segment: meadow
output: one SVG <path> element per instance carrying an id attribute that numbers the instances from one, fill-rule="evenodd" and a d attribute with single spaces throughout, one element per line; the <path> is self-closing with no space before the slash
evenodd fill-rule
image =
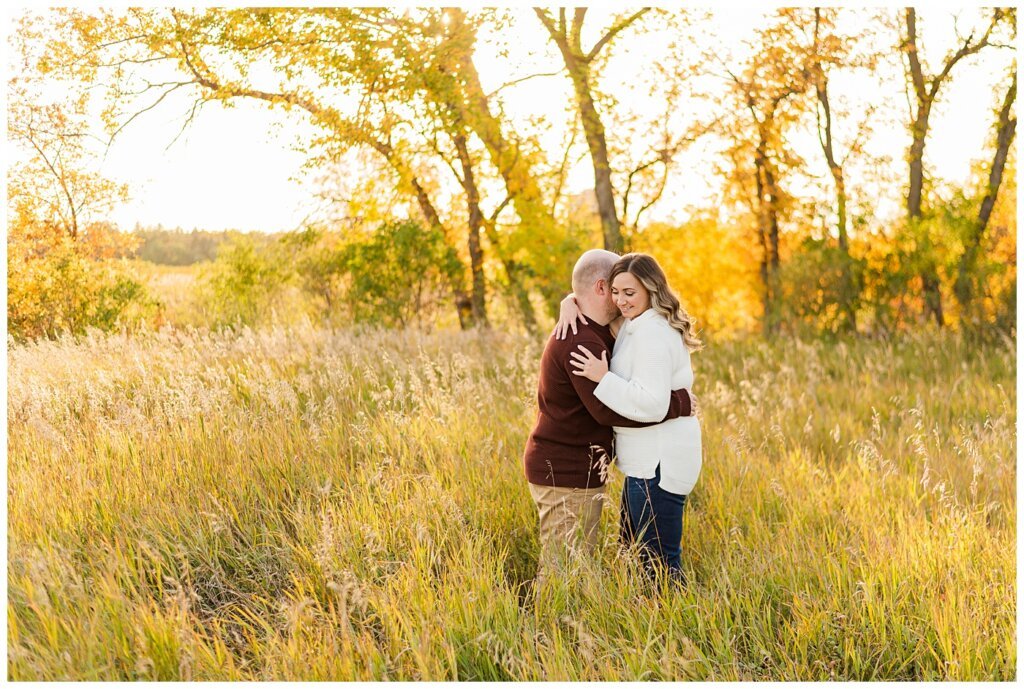
<path id="1" fill-rule="evenodd" d="M 247 679 L 542 680 L 822 680 L 826 679 L 1005 680 L 1015 679 L 1016 363 L 1014 342 L 979 344 L 948 334 L 830 343 L 788 338 L 714 343 L 694 358 L 705 443 L 704 472 L 687 508 L 682 548 L 689 583 L 682 589 L 643 581 L 634 554 L 618 549 L 616 525 L 619 476 L 611 482 L 598 556 L 574 559 L 565 577 L 537 590 L 532 583 L 537 555 L 536 515 L 521 470 L 521 452 L 534 419 L 540 339 L 506 332 L 333 330 L 301 325 L 227 333 L 182 329 L 136 335 L 100 334 L 8 347 L 8 678 L 15 680 Z"/>

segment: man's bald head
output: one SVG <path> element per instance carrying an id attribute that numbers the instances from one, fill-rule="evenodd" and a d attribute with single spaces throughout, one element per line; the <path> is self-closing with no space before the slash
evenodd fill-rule
<path id="1" fill-rule="evenodd" d="M 613 266 L 621 257 L 613 252 L 601 249 L 593 249 L 583 253 L 575 264 L 572 274 L 572 287 L 575 294 L 580 295 L 589 293 L 597 281 L 601 279 L 607 280 Z"/>
<path id="2" fill-rule="evenodd" d="M 616 254 L 607 250 L 596 249 L 584 252 L 575 264 L 572 275 L 572 287 L 580 310 L 586 318 L 605 326 L 618 316 L 618 310 L 612 300 L 608 280 L 613 266 L 621 258 Z"/>

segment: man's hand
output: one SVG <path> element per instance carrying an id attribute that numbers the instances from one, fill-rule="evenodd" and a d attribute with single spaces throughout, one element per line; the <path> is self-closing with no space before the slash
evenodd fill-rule
<path id="1" fill-rule="evenodd" d="M 575 299 L 575 295 L 571 293 L 561 301 L 560 306 L 559 319 L 555 326 L 554 333 L 555 337 L 560 340 L 566 338 L 570 327 L 574 335 L 578 333 L 577 318 L 582 324 L 587 324 L 588 322 L 581 312 Z"/>
<path id="2" fill-rule="evenodd" d="M 700 408 L 698 400 L 693 394 L 692 391 L 687 391 L 689 396 L 690 402 L 690 416 L 700 416 Z"/>

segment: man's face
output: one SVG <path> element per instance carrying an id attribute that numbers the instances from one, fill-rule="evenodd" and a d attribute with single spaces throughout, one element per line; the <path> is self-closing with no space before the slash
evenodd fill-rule
<path id="1" fill-rule="evenodd" d="M 598 283 L 603 306 L 609 323 L 619 317 L 620 311 L 616 304 L 611 292 L 610 286 L 607 280 L 600 280 Z"/>

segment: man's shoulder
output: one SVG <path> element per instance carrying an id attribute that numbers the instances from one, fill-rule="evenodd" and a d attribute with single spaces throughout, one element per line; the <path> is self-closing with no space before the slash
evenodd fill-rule
<path id="1" fill-rule="evenodd" d="M 564 339 L 559 339 L 554 335 L 549 336 L 542 358 L 542 370 L 542 374 L 553 375 L 557 369 L 564 374 L 570 371 L 571 352 L 579 352 L 578 346 L 582 345 L 599 358 L 603 350 L 610 353 L 613 342 L 608 342 L 604 339 L 599 331 L 587 324 L 578 324 L 578 332 L 574 334 L 570 330 Z"/>
<path id="2" fill-rule="evenodd" d="M 548 339 L 547 348 L 554 352 L 562 352 L 575 351 L 578 345 L 590 345 L 599 347 L 603 349 L 609 347 L 608 338 L 603 336 L 597 329 L 590 324 L 579 323 L 577 333 L 569 331 L 564 339 L 558 339 L 554 334 Z"/>

